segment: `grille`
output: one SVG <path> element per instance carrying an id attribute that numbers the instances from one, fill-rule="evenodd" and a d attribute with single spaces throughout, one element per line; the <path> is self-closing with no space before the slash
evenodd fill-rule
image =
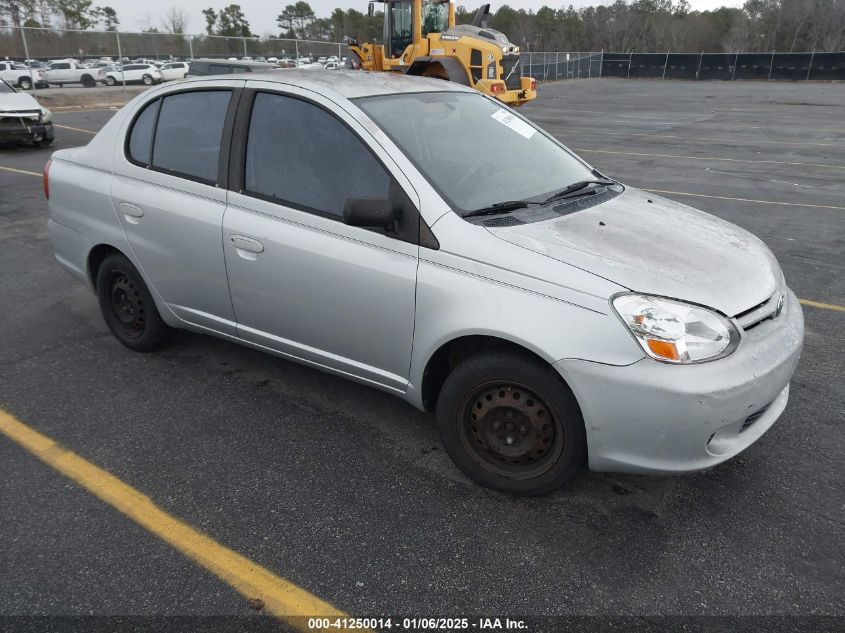
<path id="1" fill-rule="evenodd" d="M 758 326 L 767 320 L 777 318 L 779 303 L 783 295 L 779 292 L 776 292 L 765 301 L 738 314 L 734 318 L 744 331 L 748 331 Z"/>
<path id="2" fill-rule="evenodd" d="M 501 62 L 503 70 L 501 79 L 505 81 L 508 90 L 517 90 L 521 88 L 521 78 L 519 65 L 520 61 L 519 55 L 514 54 L 512 55 L 503 55 Z"/>
<path id="3" fill-rule="evenodd" d="M 765 407 L 747 417 L 740 428 L 738 433 L 742 433 L 752 426 L 762 415 L 766 412 L 770 405 L 766 405 Z"/>

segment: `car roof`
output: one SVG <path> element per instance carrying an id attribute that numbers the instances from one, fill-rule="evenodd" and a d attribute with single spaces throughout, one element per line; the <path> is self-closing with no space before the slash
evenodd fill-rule
<path id="1" fill-rule="evenodd" d="M 229 75 L 199 77 L 187 80 L 187 83 L 212 80 L 216 78 L 229 80 L 236 79 L 277 83 L 281 85 L 295 86 L 322 94 L 331 93 L 336 96 L 348 99 L 369 96 L 408 93 L 453 91 L 458 92 L 476 92 L 470 88 L 440 79 L 405 75 L 392 72 L 373 72 L 358 70 L 334 70 L 326 73 L 316 70 L 278 69 L 268 72 L 240 73 Z"/>

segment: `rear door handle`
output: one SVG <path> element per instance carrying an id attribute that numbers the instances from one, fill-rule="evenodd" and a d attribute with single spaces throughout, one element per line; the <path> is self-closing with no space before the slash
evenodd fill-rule
<path id="1" fill-rule="evenodd" d="M 143 216 L 143 210 L 139 207 L 133 204 L 125 202 L 121 202 L 119 205 L 121 211 L 129 222 L 134 224 L 138 224 L 138 220 Z"/>
<path id="2" fill-rule="evenodd" d="M 233 245 L 239 252 L 242 255 L 250 254 L 254 257 L 263 252 L 264 246 L 258 241 L 252 238 L 240 235 L 231 235 L 230 240 Z"/>

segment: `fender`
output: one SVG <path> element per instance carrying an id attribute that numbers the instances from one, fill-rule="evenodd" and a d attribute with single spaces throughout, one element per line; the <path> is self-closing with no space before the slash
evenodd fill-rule
<path id="1" fill-rule="evenodd" d="M 471 85 L 468 74 L 463 66 L 456 58 L 447 56 L 441 57 L 435 57 L 426 56 L 416 58 L 413 63 L 408 69 L 406 75 L 421 76 L 424 72 L 426 67 L 433 63 L 440 64 L 446 72 L 449 80 L 462 85 L 470 87 Z"/>

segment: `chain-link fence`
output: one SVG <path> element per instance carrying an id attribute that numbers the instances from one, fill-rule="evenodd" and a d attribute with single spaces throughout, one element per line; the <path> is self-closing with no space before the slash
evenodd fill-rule
<path id="1" fill-rule="evenodd" d="M 600 51 L 596 52 L 523 52 L 522 75 L 531 76 L 541 81 L 563 79 L 603 77 L 681 79 L 696 80 L 845 80 L 845 52 L 735 53 L 625 53 Z"/>
<path id="2" fill-rule="evenodd" d="M 222 58 L 237 57 L 315 58 L 346 55 L 347 47 L 346 43 L 254 37 L 249 38 L 165 33 L 137 33 L 118 31 L 96 31 L 0 26 L 0 58 L 18 61 L 61 59 L 94 60 L 108 58 L 118 63 L 121 59 L 184 60 L 203 57 Z"/>

